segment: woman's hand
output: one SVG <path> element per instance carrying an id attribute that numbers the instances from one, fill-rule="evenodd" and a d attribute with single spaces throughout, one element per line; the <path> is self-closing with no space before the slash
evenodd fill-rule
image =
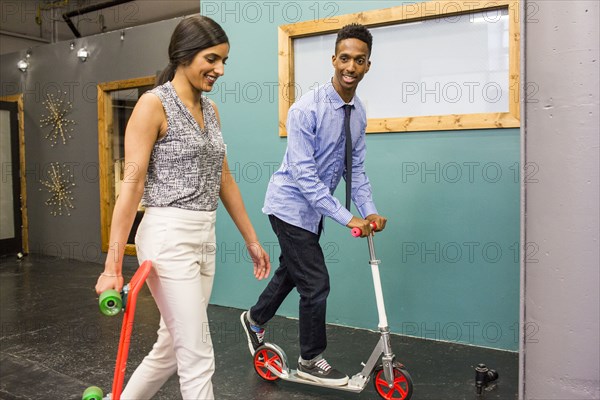
<path id="1" fill-rule="evenodd" d="M 113 289 L 121 292 L 124 282 L 123 278 L 120 272 L 119 273 L 109 272 L 106 270 L 100 274 L 95 287 L 96 292 L 99 296 L 103 292 L 107 290 Z"/>
<path id="2" fill-rule="evenodd" d="M 250 243 L 246 243 L 247 250 L 252 259 L 254 267 L 254 275 L 256 279 L 261 280 L 268 277 L 271 267 L 270 262 L 270 258 L 268 254 L 258 242 L 254 242 Z"/>

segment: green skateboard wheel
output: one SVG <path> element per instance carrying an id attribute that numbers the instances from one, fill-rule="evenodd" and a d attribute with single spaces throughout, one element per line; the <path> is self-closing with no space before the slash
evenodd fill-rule
<path id="1" fill-rule="evenodd" d="M 115 290 L 108 290 L 100 294 L 99 300 L 99 304 L 100 310 L 104 315 L 111 316 L 117 315 L 121 311 L 123 303 L 120 293 Z"/>
<path id="2" fill-rule="evenodd" d="M 103 396 L 103 392 L 102 391 L 99 387 L 95 386 L 92 386 L 87 388 L 84 392 L 82 396 L 82 400 L 102 400 Z"/>

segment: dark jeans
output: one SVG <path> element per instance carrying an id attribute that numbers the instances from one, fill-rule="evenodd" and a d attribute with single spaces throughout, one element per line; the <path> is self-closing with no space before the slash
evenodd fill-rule
<path id="1" fill-rule="evenodd" d="M 300 296 L 299 323 L 300 355 L 303 359 L 309 360 L 324 352 L 327 345 L 325 320 L 326 316 L 326 301 L 330 290 L 329 277 L 322 250 L 319 242 L 321 229 L 317 234 L 289 224 L 274 216 L 269 215 L 270 222 L 280 244 L 281 252 L 279 259 L 280 264 L 270 282 L 260 296 L 257 303 L 250 310 L 250 315 L 253 321 L 260 325 L 266 324 L 275 314 L 280 306 L 292 289 L 296 287 Z"/>

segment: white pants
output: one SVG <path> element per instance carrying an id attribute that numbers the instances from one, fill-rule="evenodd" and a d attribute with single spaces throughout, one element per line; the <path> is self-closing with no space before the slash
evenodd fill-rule
<path id="1" fill-rule="evenodd" d="M 159 309 L 161 316 L 157 342 L 133 374 L 122 394 L 122 400 L 149 400 L 176 371 L 179 375 L 181 393 L 184 400 L 199 400 L 214 399 L 211 380 L 215 367 L 213 348 L 208 325 L 207 308 L 214 279 L 216 254 L 215 225 L 216 212 L 192 211 L 169 207 L 147 208 L 136 235 L 138 261 L 151 260 L 154 266 L 147 279 L 147 283 Z"/>

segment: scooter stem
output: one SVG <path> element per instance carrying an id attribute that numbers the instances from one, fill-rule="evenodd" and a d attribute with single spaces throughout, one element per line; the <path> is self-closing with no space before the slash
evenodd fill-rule
<path id="1" fill-rule="evenodd" d="M 372 274 L 379 319 L 378 327 L 381 329 L 388 327 L 387 317 L 385 308 L 380 277 L 378 264 L 379 265 L 380 261 L 376 257 L 373 241 L 373 237 L 374 236 L 370 235 L 366 238 L 368 239 L 368 243 L 370 258 L 369 264 L 371 265 L 371 270 Z"/>

